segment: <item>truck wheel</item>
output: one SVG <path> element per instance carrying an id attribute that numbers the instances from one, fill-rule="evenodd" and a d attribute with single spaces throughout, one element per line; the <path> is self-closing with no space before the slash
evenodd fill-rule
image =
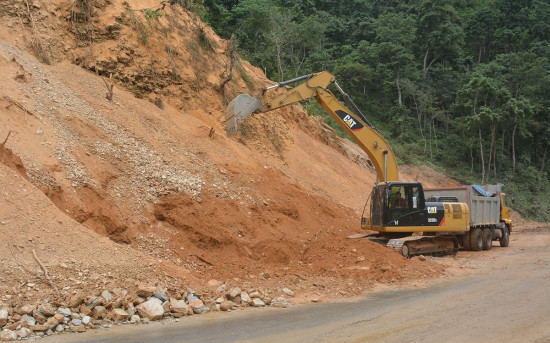
<path id="1" fill-rule="evenodd" d="M 479 228 L 475 228 L 470 231 L 470 246 L 472 251 L 481 251 L 483 248 L 483 239 L 481 230 Z"/>
<path id="2" fill-rule="evenodd" d="M 462 237 L 462 244 L 464 248 L 464 249 L 468 251 L 471 250 L 470 239 L 470 232 L 466 232 Z"/>
<path id="3" fill-rule="evenodd" d="M 489 228 L 485 228 L 482 230 L 483 246 L 483 250 L 490 250 L 492 247 L 492 234 L 490 229 Z"/>
<path id="4" fill-rule="evenodd" d="M 509 245 L 509 232 L 507 227 L 506 227 L 502 229 L 502 235 L 499 239 L 500 246 L 503 247 L 508 247 Z"/>

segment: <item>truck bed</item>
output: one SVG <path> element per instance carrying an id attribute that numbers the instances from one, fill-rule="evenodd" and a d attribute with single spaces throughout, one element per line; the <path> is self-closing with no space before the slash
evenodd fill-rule
<path id="1" fill-rule="evenodd" d="M 498 225 L 500 222 L 500 210 L 501 206 L 499 193 L 501 192 L 502 184 L 497 185 L 487 185 L 479 186 L 482 188 L 488 193 L 495 196 L 485 196 L 479 195 L 472 186 L 463 186 L 436 188 L 428 188 L 424 189 L 425 198 L 427 199 L 432 196 L 456 197 L 459 202 L 468 204 L 470 211 L 470 227 L 478 227 L 493 225 Z"/>

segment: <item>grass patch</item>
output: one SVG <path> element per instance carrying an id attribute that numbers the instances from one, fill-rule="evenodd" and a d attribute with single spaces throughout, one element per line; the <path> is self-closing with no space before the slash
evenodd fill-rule
<path id="1" fill-rule="evenodd" d="M 251 78 L 245 70 L 241 67 L 239 67 L 239 73 L 242 79 L 245 83 L 247 87 L 250 91 L 255 91 L 256 89 L 255 83 L 253 82 Z"/>

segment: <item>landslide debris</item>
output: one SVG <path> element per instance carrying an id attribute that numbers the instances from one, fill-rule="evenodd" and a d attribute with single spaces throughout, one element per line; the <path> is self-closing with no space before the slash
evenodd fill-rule
<path id="1" fill-rule="evenodd" d="M 440 275 L 444 268 L 431 261 L 408 260 L 370 241 L 346 238 L 358 231 L 359 216 L 375 179 L 364 153 L 296 106 L 251 118 L 236 138 L 225 138 L 223 121 L 226 103 L 240 92 L 254 92 L 269 83 L 260 71 L 237 57 L 230 42 L 221 40 L 194 14 L 177 4 L 161 6 L 158 1 L 29 1 L 7 1 L 0 10 L 0 87 L 0 138 L 9 137 L 0 148 L 0 298 L 3 326 L 23 338 L 29 328 L 36 333 L 109 324 L 113 321 L 134 322 L 146 318 L 187 313 L 241 306 L 286 306 L 291 302 L 318 301 L 362 294 L 380 283 L 395 285 Z M 26 305 L 35 309 L 52 304 L 41 320 L 50 321 L 46 330 L 32 329 L 30 313 L 20 313 Z M 33 256 L 33 250 L 46 267 L 58 296 Z M 156 288 L 152 295 L 137 294 L 143 285 Z M 108 84 L 114 85 L 112 100 L 105 98 Z M 424 172 L 403 176 L 424 180 Z"/>

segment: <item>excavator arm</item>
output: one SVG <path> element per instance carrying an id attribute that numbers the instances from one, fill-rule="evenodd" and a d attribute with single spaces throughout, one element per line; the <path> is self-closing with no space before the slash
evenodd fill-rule
<path id="1" fill-rule="evenodd" d="M 344 91 L 337 84 L 333 75 L 327 71 L 318 73 L 307 75 L 277 84 L 263 89 L 259 96 L 255 98 L 247 94 L 242 94 L 235 98 L 228 106 L 226 112 L 226 131 L 228 136 L 235 134 L 238 129 L 238 124 L 251 114 L 269 111 L 313 98 L 321 105 L 362 149 L 370 158 L 376 170 L 380 182 L 398 181 L 398 168 L 394 153 L 388 143 L 368 121 L 359 110 Z M 268 91 L 276 88 L 280 88 L 292 83 L 306 80 L 292 89 L 287 91 L 271 100 L 267 98 Z M 338 100 L 328 88 L 329 84 L 334 84 L 346 101 L 356 112 L 351 111 Z"/>

